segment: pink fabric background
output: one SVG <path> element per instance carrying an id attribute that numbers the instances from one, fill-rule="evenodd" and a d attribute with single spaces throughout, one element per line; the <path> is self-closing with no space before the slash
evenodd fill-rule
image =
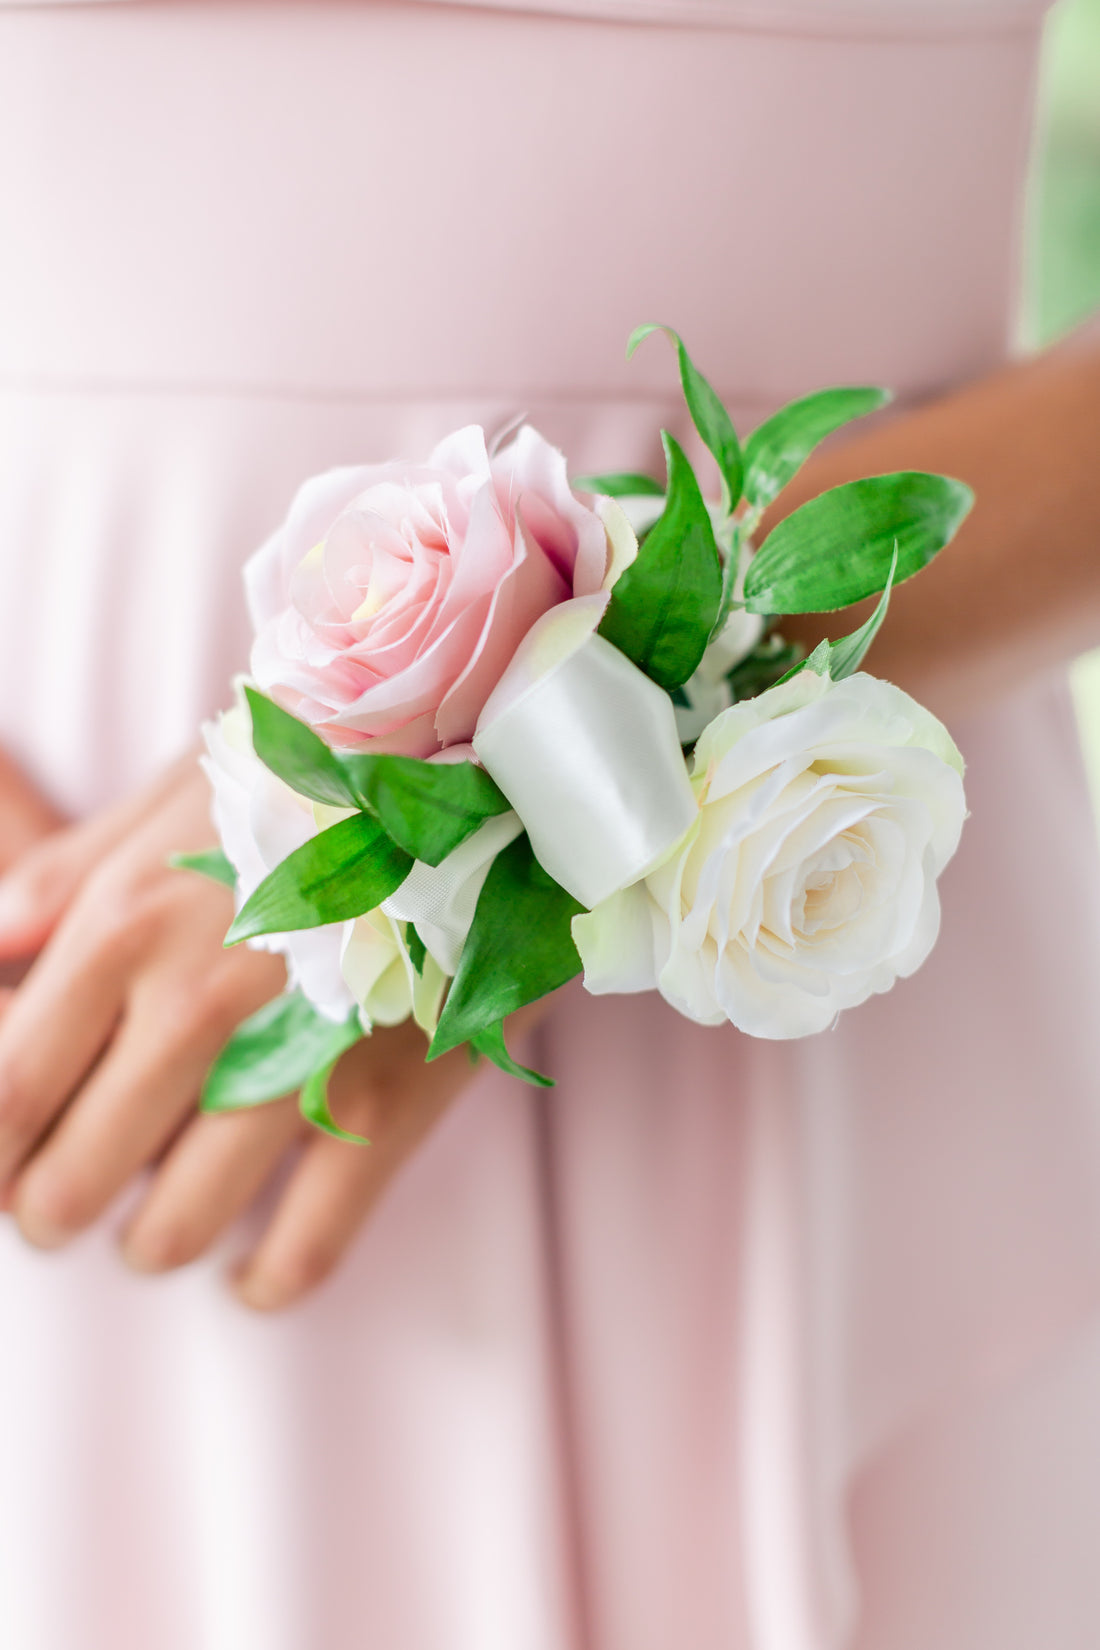
<path id="1" fill-rule="evenodd" d="M 0 1639 L 20 1650 L 653 1650 L 1092 1650 L 1100 1630 L 1100 1590 L 1088 1536 L 1100 1517 L 1100 1138 L 1096 1108 L 1100 950 L 1095 848 L 1066 701 L 1053 682 L 956 731 L 970 762 L 971 826 L 945 885 L 945 938 L 921 975 L 804 1045 L 778 1047 L 691 1028 L 650 1002 L 564 996 L 538 1051 L 561 1079 L 548 1098 L 485 1076 L 411 1166 L 334 1286 L 284 1322 L 253 1322 L 227 1302 L 213 1262 L 162 1284 L 129 1278 L 114 1259 L 112 1221 L 63 1257 L 37 1257 L 0 1232 Z M 125 6 L 3 8 L 0 17 L 0 519 L 0 733 L 69 808 L 91 808 L 154 770 L 220 701 L 247 645 L 237 569 L 307 473 L 334 463 L 421 452 L 454 424 L 526 411 L 580 468 L 653 462 L 659 421 L 679 427 L 671 359 L 654 344 L 624 365 L 625 334 L 642 318 L 676 323 L 746 429 L 780 399 L 832 381 L 885 381 L 913 398 L 1001 361 L 1010 335 L 1039 10 L 1010 0 L 934 5 L 732 7 L 712 29 L 418 5 L 157 0 Z"/>

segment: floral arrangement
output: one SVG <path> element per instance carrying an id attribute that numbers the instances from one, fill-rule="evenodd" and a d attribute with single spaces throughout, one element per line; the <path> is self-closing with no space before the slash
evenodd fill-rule
<path id="1" fill-rule="evenodd" d="M 495 447 L 473 426 L 446 438 L 426 461 L 340 469 L 310 480 L 245 572 L 255 643 L 235 704 L 205 730 L 220 849 L 178 861 L 236 886 L 238 912 L 226 939 L 283 953 L 289 991 L 238 1028 L 208 1077 L 203 1105 L 228 1110 L 300 1090 L 304 1114 L 339 1135 L 325 1096 L 333 1064 L 359 1037 L 412 1016 L 427 1034 L 429 1060 L 461 1044 L 530 1082 L 550 1081 L 513 1061 L 503 1035 L 507 1016 L 581 974 L 591 993 L 655 991 L 690 1020 L 775 1039 L 809 1035 L 923 963 L 939 932 L 938 876 L 956 848 L 965 814 L 961 757 L 943 725 L 903 691 L 858 669 L 898 583 L 919 571 L 952 538 L 973 500 L 962 482 L 917 471 L 875 476 L 833 488 L 788 514 L 753 552 L 759 520 L 822 439 L 890 399 L 879 388 L 830 388 L 785 406 L 740 443 L 727 411 L 674 332 L 686 408 L 717 466 L 722 496 L 709 503 L 677 440 L 663 431 L 668 475 L 568 475 L 565 457 L 525 424 Z M 851 635 L 801 656 L 781 638 L 783 616 L 836 610 L 878 595 L 874 614 Z"/>

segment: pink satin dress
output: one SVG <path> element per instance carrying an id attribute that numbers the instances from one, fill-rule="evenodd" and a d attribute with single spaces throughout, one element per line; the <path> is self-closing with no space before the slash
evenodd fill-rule
<path id="1" fill-rule="evenodd" d="M 777 1046 L 687 1024 L 654 1000 L 563 994 L 536 1053 L 560 1080 L 548 1096 L 481 1076 L 402 1176 L 336 1281 L 287 1318 L 258 1322 L 227 1298 L 220 1277 L 243 1232 L 212 1260 L 162 1282 L 131 1277 L 115 1257 L 118 1212 L 64 1255 L 40 1256 L 0 1231 L 0 1643 L 9 1650 L 1093 1650 L 1100 1641 L 1100 1030 L 1100 878 L 1074 735 L 1061 683 L 1043 682 L 955 732 L 970 762 L 971 822 L 945 884 L 943 940 L 921 974 L 806 1042 Z M 572 0 L 555 11 L 365 0 L 138 0 L 0 7 L 0 736 L 68 809 L 88 810 L 141 781 L 191 740 L 247 654 L 238 569 L 307 474 L 338 463 L 422 453 L 450 427 L 524 412 L 582 468 L 653 464 L 660 423 L 683 428 L 671 357 L 654 342 L 626 366 L 622 345 L 639 320 L 675 323 L 746 429 L 781 400 L 832 382 L 880 382 L 923 398 L 998 365 L 1010 347 L 1041 8 L 1039 0 Z"/>

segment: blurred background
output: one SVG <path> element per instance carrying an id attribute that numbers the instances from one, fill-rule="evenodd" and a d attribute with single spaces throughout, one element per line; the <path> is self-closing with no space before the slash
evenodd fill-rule
<path id="1" fill-rule="evenodd" d="M 1048 18 L 1041 86 L 1041 138 L 1032 199 L 1030 260 L 1027 281 L 1029 333 L 1038 342 L 1050 342 L 1100 305 L 1100 0 L 1062 0 Z M 1072 674 L 1097 816 L 1100 821 L 1100 651 L 1079 660 Z M 1100 431 L 1096 432 L 1100 463 Z"/>

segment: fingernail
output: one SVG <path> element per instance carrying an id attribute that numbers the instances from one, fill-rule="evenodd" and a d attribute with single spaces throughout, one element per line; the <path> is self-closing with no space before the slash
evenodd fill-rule
<path id="1" fill-rule="evenodd" d="M 143 1227 L 139 1224 L 124 1234 L 120 1248 L 121 1258 L 128 1267 L 138 1273 L 150 1275 L 163 1273 L 184 1264 L 198 1252 L 184 1251 L 177 1237 L 170 1228 L 153 1226 Z"/>
<path id="2" fill-rule="evenodd" d="M 73 1233 L 57 1225 L 30 1209 L 23 1207 L 17 1217 L 17 1224 L 22 1235 L 30 1244 L 39 1249 L 48 1251 L 58 1249 L 71 1240 Z"/>
<path id="3" fill-rule="evenodd" d="M 285 1291 L 277 1286 L 274 1279 L 260 1271 L 250 1271 L 246 1269 L 233 1275 L 230 1280 L 231 1289 L 241 1303 L 255 1311 L 263 1312 L 276 1310 L 288 1303 Z"/>
<path id="4" fill-rule="evenodd" d="M 149 1247 L 125 1238 L 120 1248 L 120 1255 L 125 1265 L 131 1270 L 140 1274 L 154 1274 L 164 1269 L 163 1265 Z"/>

